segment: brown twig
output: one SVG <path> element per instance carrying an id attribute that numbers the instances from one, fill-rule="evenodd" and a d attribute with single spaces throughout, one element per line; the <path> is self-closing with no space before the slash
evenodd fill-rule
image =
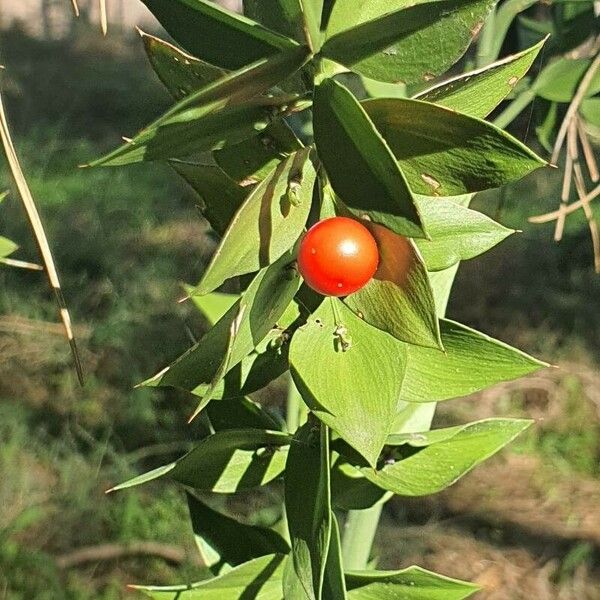
<path id="1" fill-rule="evenodd" d="M 581 118 L 577 118 L 577 129 L 580 142 L 583 150 L 587 168 L 592 182 L 596 183 L 600 178 L 597 164 L 591 144 L 582 122 Z"/>
<path id="2" fill-rule="evenodd" d="M 104 36 L 106 36 L 108 28 L 107 9 L 106 0 L 99 0 L 100 15 L 101 29 Z"/>
<path id="3" fill-rule="evenodd" d="M 71 0 L 71 2 L 73 10 L 75 16 L 78 17 L 80 16 L 80 13 L 78 4 L 77 0 Z"/>
<path id="4" fill-rule="evenodd" d="M 181 564 L 189 560 L 199 566 L 203 565 L 200 560 L 191 556 L 181 547 L 153 542 L 140 541 L 127 544 L 103 544 L 81 548 L 69 553 L 56 557 L 56 564 L 61 569 L 75 568 L 86 564 L 109 561 L 138 556 L 147 556 L 160 558 L 171 564 Z"/>
<path id="5" fill-rule="evenodd" d="M 577 131 L 579 118 L 577 115 L 570 123 L 567 141 L 568 149 L 568 154 L 572 157 L 574 176 L 575 174 L 575 186 L 579 199 L 582 200 L 582 206 L 589 228 L 592 241 L 594 256 L 594 263 L 596 272 L 600 274 L 600 237 L 597 224 L 591 207 L 586 198 L 585 182 L 582 169 L 579 160 L 579 155 L 577 141 L 578 136 Z"/>
<path id="6" fill-rule="evenodd" d="M 600 185 L 598 185 L 582 199 L 570 204 L 566 207 L 565 212 L 568 215 L 583 207 L 584 203 L 589 203 L 600 196 Z M 555 220 L 559 217 L 560 211 L 556 210 L 541 215 L 537 215 L 529 218 L 529 222 L 538 224 L 547 223 Z"/>

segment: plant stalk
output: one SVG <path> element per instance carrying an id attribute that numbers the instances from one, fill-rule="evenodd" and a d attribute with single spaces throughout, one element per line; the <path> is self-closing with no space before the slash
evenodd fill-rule
<path id="1" fill-rule="evenodd" d="M 306 417 L 303 400 L 292 379 L 291 375 L 289 374 L 287 403 L 286 422 L 287 428 L 289 433 L 294 433 L 304 421 Z"/>
<path id="2" fill-rule="evenodd" d="M 348 512 L 347 519 L 345 525 L 342 543 L 342 551 L 344 568 L 348 570 L 363 570 L 367 568 L 374 539 L 383 507 L 384 503 L 381 502 L 365 510 L 353 510 Z"/>

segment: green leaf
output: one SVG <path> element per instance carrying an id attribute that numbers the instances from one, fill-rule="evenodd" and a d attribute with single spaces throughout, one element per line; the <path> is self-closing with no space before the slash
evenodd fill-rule
<path id="1" fill-rule="evenodd" d="M 279 261 L 258 273 L 244 294 L 204 337 L 177 360 L 148 381 L 143 385 L 156 386 L 172 386 L 193 392 L 201 386 L 216 385 L 215 377 L 222 378 L 222 366 L 226 361 L 228 371 L 241 362 L 269 333 L 283 315 L 300 285 L 300 279 L 296 271 L 290 267 L 291 256 L 285 254 Z"/>
<path id="2" fill-rule="evenodd" d="M 173 97 L 178 100 L 192 93 L 226 75 L 226 71 L 194 57 L 180 50 L 171 44 L 159 38 L 140 31 L 147 56 L 152 67 L 159 78 Z"/>
<path id="3" fill-rule="evenodd" d="M 445 349 L 444 353 L 428 348 L 416 346 L 408 346 L 408 361 L 402 387 L 401 399 L 407 402 L 430 402 L 441 401 L 468 395 L 504 381 L 514 380 L 549 365 L 484 334 L 452 321 L 444 319 L 440 321 L 442 341 Z"/>
<path id="4" fill-rule="evenodd" d="M 204 0 L 142 0 L 171 36 L 192 54 L 214 65 L 233 70 L 255 61 L 296 45 L 294 41 L 266 28 L 251 20 L 222 8 L 215 3 Z"/>
<path id="5" fill-rule="evenodd" d="M 13 242 L 7 238 L 0 236 L 0 258 L 4 258 L 8 256 L 18 249 L 18 245 Z"/>
<path id="6" fill-rule="evenodd" d="M 292 440 L 285 471 L 285 503 L 292 548 L 292 553 L 285 570 L 283 587 L 285 598 L 305 598 L 309 600 L 321 600 L 322 592 L 331 534 L 331 524 L 329 444 L 329 432 L 325 424 L 309 421 L 298 430 Z"/>
<path id="7" fill-rule="evenodd" d="M 281 600 L 281 590 L 285 555 L 272 555 L 258 558 L 237 567 L 218 577 L 196 583 L 170 587 L 148 586 L 127 586 L 133 589 L 138 590 L 154 600 L 225 600 Z"/>
<path id="8" fill-rule="evenodd" d="M 230 294 L 215 292 L 201 296 L 191 296 L 194 286 L 185 286 L 185 291 L 190 296 L 193 303 L 204 315 L 212 326 L 216 323 L 232 308 L 235 303 L 239 300 L 240 296 L 236 294 Z"/>
<path id="9" fill-rule="evenodd" d="M 510 94 L 516 85 L 527 72 L 538 55 L 546 40 L 546 38 L 530 48 L 477 70 L 462 74 L 435 86 L 418 94 L 415 98 L 421 100 L 441 105 L 474 117 L 483 118 L 487 116 Z"/>
<path id="10" fill-rule="evenodd" d="M 414 192 L 431 196 L 447 196 L 458 195 L 497 187 L 518 179 L 547 163 L 515 138 L 486 121 L 458 113 L 444 107 L 416 100 L 395 98 L 391 99 L 372 99 L 364 101 L 362 105 L 389 145 Z"/>
<path id="11" fill-rule="evenodd" d="M 281 427 L 280 423 L 260 406 L 259 404 L 246 397 L 226 399 L 217 402 L 210 402 L 207 408 L 207 411 L 211 424 L 215 431 L 220 431 L 234 429 L 246 429 L 250 428 L 259 429 L 279 430 Z"/>
<path id="12" fill-rule="evenodd" d="M 325 80 L 315 90 L 313 123 L 316 147 L 320 158 L 324 165 L 333 188 L 350 210 L 358 217 L 369 216 L 371 220 L 408 237 L 425 237 L 419 214 L 405 178 L 388 146 L 359 103 L 349 90 L 333 80 Z"/>
<path id="13" fill-rule="evenodd" d="M 93 161 L 89 166 L 117 166 L 141 161 L 183 157 L 203 151 L 217 149 L 229 143 L 236 143 L 265 128 L 278 113 L 287 109 L 293 99 L 289 97 L 258 97 L 264 92 L 298 69 L 308 58 L 307 48 L 297 47 L 266 59 L 262 59 L 248 66 L 227 75 L 207 86 L 185 97 L 158 119 L 146 127 L 129 142 L 97 160 Z"/>
<path id="14" fill-rule="evenodd" d="M 370 464 L 374 465 L 392 426 L 401 389 L 407 346 L 361 320 L 338 299 L 330 298 L 325 300 L 315 313 L 308 318 L 307 323 L 296 331 L 290 345 L 290 363 L 294 381 L 304 400 L 313 412 L 365 458 Z M 377 386 L 372 385 L 375 378 L 378 382 Z"/>
<path id="15" fill-rule="evenodd" d="M 190 163 L 179 161 L 169 161 L 172 167 L 196 192 L 200 197 L 202 204 L 201 208 L 202 213 L 216 233 L 223 235 L 229 224 L 247 196 L 248 191 L 229 178 L 219 167 L 212 165 Z"/>
<path id="16" fill-rule="evenodd" d="M 365 571 L 347 572 L 346 581 L 349 591 L 348 596 L 349 600 L 391 600 L 395 599 L 410 600 L 462 600 L 470 596 L 480 589 L 477 585 L 453 579 L 427 571 L 419 567 L 414 566 L 398 571 Z"/>
<path id="17" fill-rule="evenodd" d="M 575 59 L 560 57 L 543 69 L 533 84 L 532 89 L 537 95 L 547 100 L 556 102 L 567 103 L 571 101 L 583 76 L 591 65 L 592 59 L 581 58 Z M 600 92 L 600 72 L 597 72 L 594 77 L 586 92 L 586 97 L 590 97 Z"/>
<path id="18" fill-rule="evenodd" d="M 322 40 L 321 23 L 323 10 L 324 0 L 300 0 L 304 22 L 304 28 L 310 45 L 314 53 L 318 52 L 321 48 Z"/>
<path id="19" fill-rule="evenodd" d="M 295 244 L 304 229 L 310 211 L 316 174 L 309 156 L 310 149 L 303 149 L 289 157 L 278 165 L 265 180 L 252 191 L 233 218 L 200 283 L 193 294 L 200 295 L 208 293 L 219 287 L 227 280 L 233 277 L 254 272 L 275 262 Z"/>
<path id="20" fill-rule="evenodd" d="M 588 98 L 581 103 L 580 113 L 586 122 L 596 127 L 600 127 L 600 98 Z"/>
<path id="21" fill-rule="evenodd" d="M 489 250 L 515 232 L 503 226 L 481 213 L 461 206 L 450 199 L 421 196 L 417 200 L 422 216 L 432 240 L 417 240 L 416 244 L 429 271 L 439 271 L 447 268 L 462 260 L 471 259 Z"/>
<path id="22" fill-rule="evenodd" d="M 237 566 L 258 557 L 275 554 L 287 554 L 289 550 L 289 545 L 276 531 L 266 528 L 248 525 L 212 509 L 188 491 L 186 495 L 195 538 L 203 556 L 218 557 L 218 562 L 214 562 L 214 557 L 209 563 L 204 561 L 214 572 L 218 572 L 224 565 Z"/>
<path id="23" fill-rule="evenodd" d="M 265 485 L 280 475 L 284 471 L 290 436 L 278 431 L 251 429 L 238 429 L 218 432 L 205 438 L 199 445 L 178 460 L 127 481 L 114 487 L 111 491 L 126 489 L 146 483 L 168 474 L 170 478 L 186 486 L 199 490 L 226 494 Z"/>
<path id="24" fill-rule="evenodd" d="M 362 289 L 345 298 L 345 303 L 368 323 L 384 331 L 405 342 L 437 348 L 442 348 L 433 295 L 425 265 L 413 241 L 405 237 L 397 235 L 388 229 L 379 225 L 366 223 L 368 228 L 376 239 L 380 255 L 379 267 L 373 278 Z"/>
<path id="25" fill-rule="evenodd" d="M 214 158 L 216 162 L 232 179 L 245 185 L 262 182 L 279 163 L 292 153 L 302 149 L 302 144 L 284 120 L 280 119 L 272 122 L 263 132 L 237 144 L 227 146 L 220 150 L 214 152 Z"/>
<path id="26" fill-rule="evenodd" d="M 437 0 L 433 2 L 421 2 L 411 5 L 405 0 L 368 2 L 364 1 L 359 4 L 353 0 L 337 0 L 328 25 L 327 40 L 322 49 L 322 53 L 362 75 L 384 81 L 409 84 L 427 81 L 445 71 L 463 55 L 474 36 L 482 25 L 493 4 L 493 0 Z"/>
<path id="27" fill-rule="evenodd" d="M 243 0 L 244 14 L 268 28 L 300 42 L 306 41 L 306 37 L 303 29 L 304 22 L 302 10 L 301 0 Z"/>
<path id="28" fill-rule="evenodd" d="M 322 599 L 325 600 L 346 600 L 346 590 L 343 566 L 340 535 L 338 522 L 334 512 L 332 510 L 331 515 L 331 532 L 330 541 L 324 577 Z"/>
<path id="29" fill-rule="evenodd" d="M 382 468 L 375 471 L 368 467 L 361 469 L 366 478 L 381 488 L 402 496 L 422 496 L 432 494 L 447 488 L 479 464 L 503 448 L 525 429 L 531 425 L 532 421 L 519 419 L 489 419 L 457 427 L 427 432 L 390 436 L 387 442 L 391 446 L 409 445 L 420 450 L 410 453 L 405 458 L 401 452 L 390 449 Z"/>

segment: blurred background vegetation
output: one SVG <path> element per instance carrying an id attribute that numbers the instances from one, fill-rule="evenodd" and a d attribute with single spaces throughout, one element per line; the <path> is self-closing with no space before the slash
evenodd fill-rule
<path id="1" fill-rule="evenodd" d="M 87 379 L 84 389 L 79 388 L 44 277 L 39 273 L 0 267 L 0 598 L 13 600 L 114 599 L 126 596 L 125 583 L 170 583 L 201 578 L 183 496 L 171 486 L 158 483 L 106 497 L 103 492 L 113 484 L 179 455 L 199 431 L 184 424 L 195 402 L 179 392 L 134 389 L 135 384 L 159 370 L 201 336 L 207 325 L 188 303 L 178 304 L 182 282 L 197 282 L 216 241 L 200 217 L 192 193 L 164 166 L 144 165 L 126 169 L 88 170 L 77 167 L 131 134 L 162 111 L 171 102 L 146 63 L 139 37 L 129 28 L 112 30 L 106 40 L 84 19 L 59 36 L 33 36 L 17 22 L 5 28 L 0 37 L 1 84 L 17 148 L 47 228 L 81 346 Z M 448 315 L 559 365 L 537 376 L 440 407 L 438 425 L 497 415 L 535 417 L 537 425 L 506 452 L 442 494 L 421 501 L 391 501 L 375 544 L 380 566 L 396 569 L 414 562 L 452 576 L 471 579 L 487 586 L 483 599 L 600 599 L 600 276 L 594 275 L 591 243 L 583 218 L 569 218 L 561 245 L 552 243 L 553 225 L 529 225 L 527 217 L 557 208 L 561 173 L 544 171 L 503 191 L 479 194 L 475 207 L 522 231 L 483 257 L 460 267 Z M 17 196 L 13 192 L 0 208 L 0 233 L 20 243 L 19 259 L 38 260 Z M 254 522 L 274 518 L 251 495 L 241 510 Z M 526 111 L 511 129 L 533 145 Z M 266 400 L 275 412 L 281 399 L 276 389 Z M 9 174 L 3 166 L 2 181 L 9 188 Z"/>

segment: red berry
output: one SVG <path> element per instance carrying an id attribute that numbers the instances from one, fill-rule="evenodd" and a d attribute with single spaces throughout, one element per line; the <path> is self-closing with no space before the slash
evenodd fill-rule
<path id="1" fill-rule="evenodd" d="M 367 228 L 356 220 L 344 217 L 333 217 L 316 223 L 305 235 L 300 246 L 298 258 L 299 271 L 308 285 L 320 294 L 331 296 L 345 296 L 353 293 L 365 286 L 375 273 L 379 262 L 379 253 L 376 241 Z"/>

